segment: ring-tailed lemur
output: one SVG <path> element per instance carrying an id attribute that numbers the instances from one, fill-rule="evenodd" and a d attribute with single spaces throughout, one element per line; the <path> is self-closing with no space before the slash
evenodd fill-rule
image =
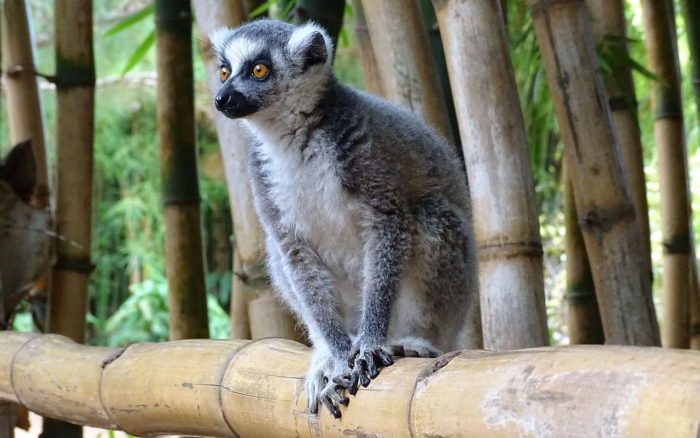
<path id="1" fill-rule="evenodd" d="M 266 234 L 267 263 L 274 286 L 305 325 L 314 349 L 306 381 L 308 407 L 316 413 L 320 402 L 337 418 L 341 415 L 337 405 L 350 403 L 343 390 L 355 395 L 359 383 L 366 387 L 379 373 L 379 368 L 393 364 L 391 354 L 431 356 L 460 347 L 460 336 L 476 286 L 476 269 L 466 177 L 452 147 L 414 115 L 383 100 L 340 84 L 333 75 L 330 62 L 333 48 L 326 31 L 311 22 L 299 27 L 278 21 L 260 20 L 232 29 L 219 29 L 209 37 L 219 61 L 221 86 L 215 98 L 216 108 L 230 119 L 243 118 L 255 138 L 248 151 L 255 205 Z"/>

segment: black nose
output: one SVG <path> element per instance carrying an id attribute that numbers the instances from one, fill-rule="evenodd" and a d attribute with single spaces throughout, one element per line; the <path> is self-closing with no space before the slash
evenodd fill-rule
<path id="1" fill-rule="evenodd" d="M 225 93 L 218 93 L 215 98 L 215 106 L 216 106 L 218 110 L 223 110 L 226 106 L 231 100 L 231 96 L 229 93 L 223 92 Z"/>

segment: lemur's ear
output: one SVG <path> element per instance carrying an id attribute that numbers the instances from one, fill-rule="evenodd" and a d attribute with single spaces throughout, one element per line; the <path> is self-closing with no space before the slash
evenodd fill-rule
<path id="1" fill-rule="evenodd" d="M 313 22 L 309 22 L 294 31 L 289 40 L 287 46 L 288 51 L 292 58 L 300 60 L 302 64 L 302 71 L 316 64 L 324 63 L 329 64 L 332 57 L 333 49 L 331 40 L 324 29 Z"/>
<path id="2" fill-rule="evenodd" d="M 8 183 L 19 197 L 26 202 L 30 201 L 36 182 L 36 164 L 30 141 L 28 140 L 16 145 L 5 158 L 4 162 L 0 162 L 0 179 Z"/>

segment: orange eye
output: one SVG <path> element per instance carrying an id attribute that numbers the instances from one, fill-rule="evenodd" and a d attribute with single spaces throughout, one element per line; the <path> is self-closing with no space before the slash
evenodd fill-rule
<path id="1" fill-rule="evenodd" d="M 228 78 L 230 74 L 230 70 L 225 66 L 221 66 L 219 72 L 219 76 L 221 81 L 223 82 Z"/>
<path id="2" fill-rule="evenodd" d="M 264 64 L 257 64 L 253 67 L 252 72 L 252 74 L 255 78 L 260 79 L 264 79 L 269 73 L 269 68 Z"/>

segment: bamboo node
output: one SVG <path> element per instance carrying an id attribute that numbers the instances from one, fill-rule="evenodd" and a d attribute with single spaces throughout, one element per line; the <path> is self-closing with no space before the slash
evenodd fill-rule
<path id="1" fill-rule="evenodd" d="M 691 251 L 691 244 L 689 236 L 683 236 L 681 237 L 675 237 L 664 240 L 662 244 L 664 254 L 689 254 Z"/>
<path id="2" fill-rule="evenodd" d="M 53 267 L 54 269 L 71 271 L 88 275 L 92 273 L 96 266 L 90 259 L 82 259 L 74 258 L 63 256 L 59 256 L 57 261 Z"/>
<path id="3" fill-rule="evenodd" d="M 108 357 L 104 359 L 100 366 L 103 370 L 104 369 L 123 355 L 126 350 L 127 349 L 123 348 L 121 350 Z"/>

